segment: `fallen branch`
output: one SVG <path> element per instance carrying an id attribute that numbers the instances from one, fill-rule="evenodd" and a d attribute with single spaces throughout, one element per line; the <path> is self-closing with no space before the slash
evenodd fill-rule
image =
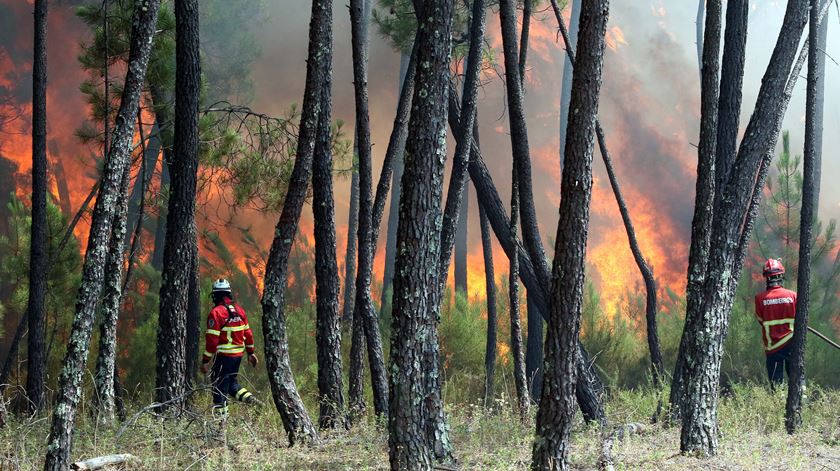
<path id="1" fill-rule="evenodd" d="M 112 466 L 138 460 L 137 458 L 130 454 L 113 454 L 89 459 L 84 461 L 80 461 L 72 464 L 70 469 L 77 470 L 95 470 L 104 468 L 108 466 Z"/>
<path id="2" fill-rule="evenodd" d="M 601 451 L 597 466 L 600 471 L 614 471 L 614 464 L 612 456 L 612 448 L 615 440 L 622 440 L 626 435 L 639 434 L 644 433 L 645 429 L 645 425 L 638 423 L 629 423 L 614 427 L 609 433 L 605 434 L 602 444 Z"/>

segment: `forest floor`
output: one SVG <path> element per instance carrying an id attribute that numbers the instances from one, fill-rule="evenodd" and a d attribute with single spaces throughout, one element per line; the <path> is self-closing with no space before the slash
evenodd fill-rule
<path id="1" fill-rule="evenodd" d="M 159 418 L 137 408 L 129 413 L 129 421 L 113 428 L 99 426 L 84 412 L 76 430 L 73 458 L 79 460 L 114 453 L 132 453 L 140 461 L 127 469 L 255 470 L 388 469 L 387 432 L 372 419 L 349 430 L 324 434 L 322 446 L 289 448 L 278 414 L 270 405 L 258 411 L 233 403 L 223 438 L 213 438 L 215 426 L 210 413 L 194 414 L 188 419 Z M 704 459 L 679 455 L 679 428 L 649 423 L 658 398 L 649 391 L 616 391 L 608 404 L 610 421 L 614 424 L 643 423 L 642 430 L 615 443 L 613 453 L 616 469 L 777 470 L 791 469 L 840 471 L 840 391 L 809 390 L 803 428 L 793 437 L 785 433 L 783 422 L 785 392 L 772 393 L 759 386 L 737 386 L 723 399 L 719 410 L 720 444 L 718 455 Z M 511 409 L 511 404 L 501 401 L 494 413 L 487 413 L 478 405 L 451 406 L 449 412 L 452 438 L 461 469 L 528 469 L 534 422 L 521 423 Z M 41 469 L 49 420 L 45 417 L 33 420 L 14 419 L 0 433 L 0 471 Z M 581 420 L 573 429 L 571 463 L 573 469 L 595 469 L 601 448 L 601 436 L 596 427 L 586 427 Z"/>

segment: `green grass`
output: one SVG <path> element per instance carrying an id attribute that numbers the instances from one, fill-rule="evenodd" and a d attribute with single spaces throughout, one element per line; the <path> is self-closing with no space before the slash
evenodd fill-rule
<path id="1" fill-rule="evenodd" d="M 388 465 L 387 434 L 382 425 L 371 418 L 349 431 L 325 433 L 320 446 L 287 448 L 286 436 L 278 415 L 271 406 L 256 411 L 234 403 L 222 438 L 214 438 L 215 423 L 208 411 L 208 398 L 202 397 L 196 414 L 180 419 L 158 417 L 147 413 L 141 415 L 118 436 L 119 427 L 99 426 L 84 413 L 76 428 L 74 461 L 112 453 L 132 453 L 141 461 L 128 469 L 254 470 L 315 469 L 386 469 Z M 616 469 L 777 470 L 840 470 L 840 391 L 809 390 L 802 431 L 793 436 L 785 434 L 783 420 L 785 392 L 772 393 L 761 386 L 736 385 L 732 395 L 722 399 L 719 410 L 720 448 L 716 456 L 706 459 L 679 455 L 679 428 L 648 423 L 657 407 L 657 396 L 649 390 L 616 390 L 608 404 L 608 413 L 612 424 L 635 422 L 644 424 L 644 431 L 615 443 L 613 451 Z M 494 413 L 488 413 L 479 406 L 469 404 L 449 405 L 448 409 L 453 442 L 462 469 L 526 469 L 530 458 L 533 422 L 522 424 L 512 409 L 512 401 L 498 400 Z M 0 433 L 0 469 L 40 469 L 48 427 L 48 418 L 28 419 L 15 418 Z M 594 427 L 586 427 L 579 418 L 574 427 L 571 462 L 573 469 L 594 469 L 600 450 L 600 432 Z"/>

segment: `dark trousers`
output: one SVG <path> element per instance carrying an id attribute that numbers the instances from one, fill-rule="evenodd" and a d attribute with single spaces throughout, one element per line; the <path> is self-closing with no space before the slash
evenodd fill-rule
<path id="1" fill-rule="evenodd" d="M 775 387 L 783 382 L 785 373 L 785 371 L 790 379 L 791 373 L 791 363 L 790 359 L 792 347 L 792 342 L 790 342 L 779 350 L 766 356 L 766 367 L 771 386 Z"/>
<path id="2" fill-rule="evenodd" d="M 242 357 L 230 357 L 217 354 L 211 372 L 211 377 L 213 384 L 213 400 L 214 406 L 221 407 L 227 406 L 227 395 L 234 397 L 241 394 L 243 389 L 236 380 Z"/>

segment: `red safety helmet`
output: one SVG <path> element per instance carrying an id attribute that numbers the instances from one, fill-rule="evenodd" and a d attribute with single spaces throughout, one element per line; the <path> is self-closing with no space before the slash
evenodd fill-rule
<path id="1" fill-rule="evenodd" d="M 764 277 L 774 277 L 785 274 L 785 269 L 780 259 L 768 259 L 764 265 L 763 274 Z"/>

